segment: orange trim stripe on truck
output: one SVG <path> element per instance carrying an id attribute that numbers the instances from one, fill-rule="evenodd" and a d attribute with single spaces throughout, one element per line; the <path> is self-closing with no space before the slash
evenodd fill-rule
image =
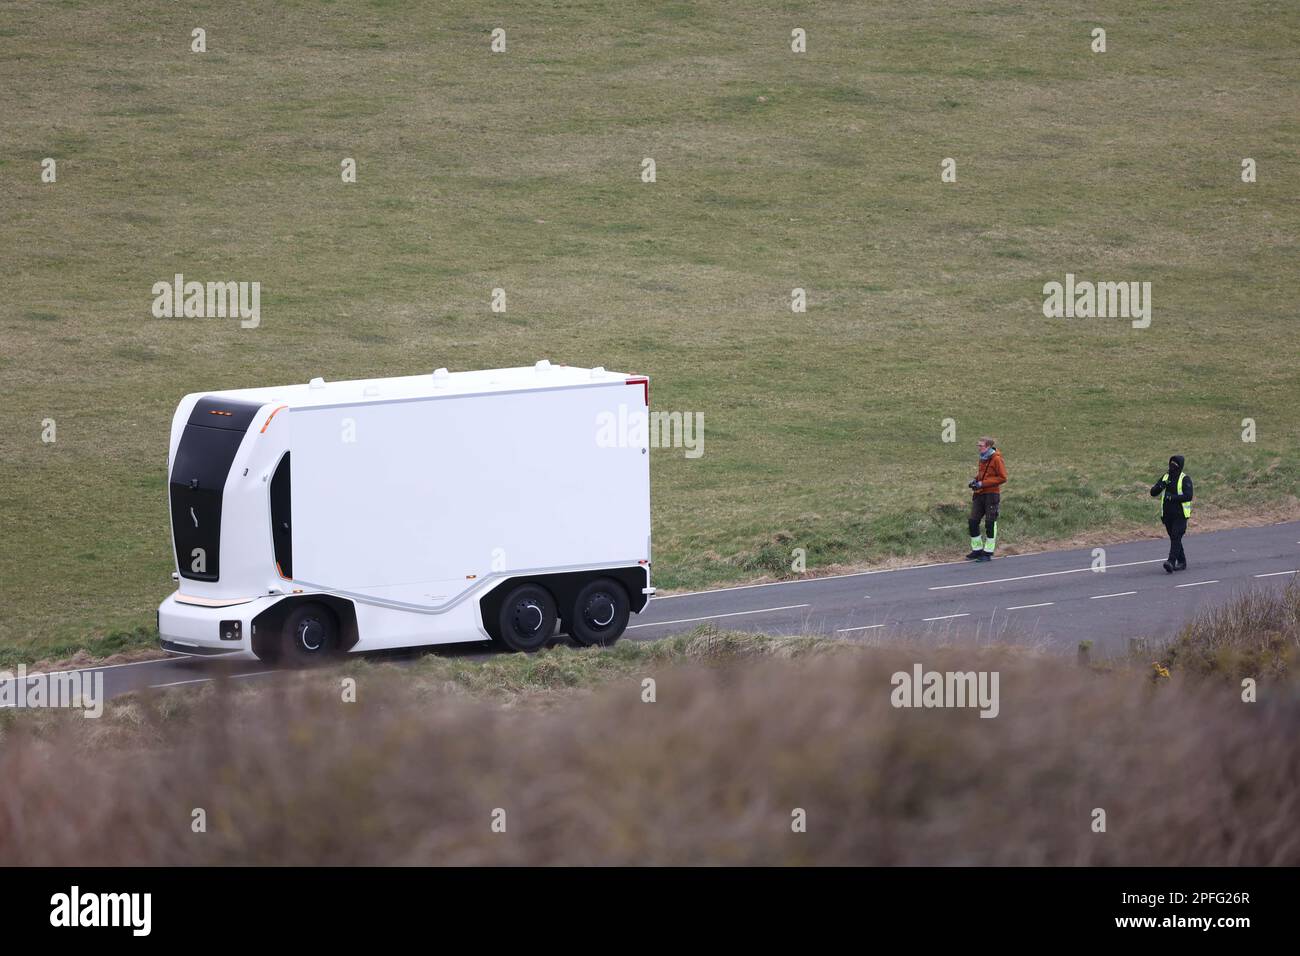
<path id="1" fill-rule="evenodd" d="M 278 412 L 288 407 L 287 405 L 281 405 L 272 411 L 272 412 L 262 427 L 259 433 L 264 433 L 271 422 Z"/>

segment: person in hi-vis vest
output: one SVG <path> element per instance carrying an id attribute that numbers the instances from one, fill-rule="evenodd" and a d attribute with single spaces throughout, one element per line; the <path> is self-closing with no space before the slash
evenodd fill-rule
<path id="1" fill-rule="evenodd" d="M 1170 544 L 1169 556 L 1162 566 L 1167 573 L 1186 569 L 1187 563 L 1182 543 L 1192 511 L 1193 487 L 1192 481 L 1185 471 L 1185 458 L 1180 455 L 1173 455 L 1169 460 L 1167 472 L 1152 487 L 1150 493 L 1152 497 L 1161 497 L 1161 519 L 1169 536 Z"/>

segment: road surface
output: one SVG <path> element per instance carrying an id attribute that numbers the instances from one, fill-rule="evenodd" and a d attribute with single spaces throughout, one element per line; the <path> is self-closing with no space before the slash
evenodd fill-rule
<path id="1" fill-rule="evenodd" d="M 982 563 L 960 561 L 656 597 L 630 624 L 625 639 L 655 640 L 711 622 L 722 628 L 774 634 L 823 634 L 854 640 L 901 637 L 917 641 L 1030 643 L 1050 650 L 1072 651 L 1082 639 L 1092 640 L 1098 656 L 1123 651 L 1131 638 L 1159 639 L 1173 634 L 1200 608 L 1221 603 L 1249 587 L 1282 588 L 1300 573 L 1300 522 L 1188 535 L 1185 542 L 1190 568 L 1170 575 L 1161 568 L 1168 546 L 1162 538 L 1106 546 L 1104 571 L 1095 571 L 1092 548 L 1002 557 Z M 258 679 L 275 672 L 263 663 L 177 657 L 81 670 L 103 672 L 107 697 L 151 687 L 200 686 L 222 675 L 239 679 Z M 433 653 L 485 656 L 495 652 L 482 644 L 434 648 Z"/>

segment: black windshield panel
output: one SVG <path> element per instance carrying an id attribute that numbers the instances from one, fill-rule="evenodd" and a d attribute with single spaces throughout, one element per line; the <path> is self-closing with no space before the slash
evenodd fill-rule
<path id="1" fill-rule="evenodd" d="M 187 488 L 172 483 L 170 490 L 172 521 L 179 573 L 184 577 L 204 581 L 217 581 L 219 577 L 219 558 L 222 497 L 220 493 Z"/>
<path id="2" fill-rule="evenodd" d="M 179 572 L 184 578 L 213 582 L 219 579 L 220 538 L 223 490 L 234 459 L 250 422 L 260 406 L 253 404 L 204 398 L 197 403 L 183 432 L 172 464 L 169 485 L 173 534 Z"/>
<path id="3" fill-rule="evenodd" d="M 172 468 L 171 483 L 188 487 L 197 487 L 209 491 L 221 492 L 234 457 L 244 436 L 243 432 L 189 425 L 184 430 Z"/>

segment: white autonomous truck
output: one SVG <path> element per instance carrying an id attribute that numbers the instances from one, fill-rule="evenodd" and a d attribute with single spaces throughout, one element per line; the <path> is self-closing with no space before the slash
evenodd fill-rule
<path id="1" fill-rule="evenodd" d="M 649 381 L 646 377 L 540 363 L 530 367 L 387 378 L 197 393 L 183 397 L 173 418 L 168 458 L 170 517 L 179 588 L 158 609 L 161 647 L 182 654 L 302 661 L 341 653 L 491 639 L 515 651 L 537 650 L 562 631 L 584 646 L 612 644 L 649 600 L 651 543 L 648 428 Z"/>

